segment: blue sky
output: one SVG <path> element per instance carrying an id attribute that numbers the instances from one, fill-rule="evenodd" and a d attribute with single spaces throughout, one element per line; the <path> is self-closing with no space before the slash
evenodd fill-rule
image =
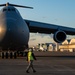
<path id="1" fill-rule="evenodd" d="M 6 3 L 7 2 L 17 4 L 31 6 L 35 9 L 30 9 L 18 8 L 18 9 L 20 12 L 23 18 L 34 20 L 43 22 L 57 24 L 57 25 L 61 25 L 65 26 L 74 27 L 75 23 L 75 0 L 0 0 L 0 3 Z"/>
<path id="2" fill-rule="evenodd" d="M 33 7 L 35 9 L 27 9 L 21 8 L 17 8 L 20 12 L 22 16 L 24 19 L 28 19 L 42 22 L 50 23 L 64 26 L 73 27 L 74 29 L 75 25 L 75 0 L 0 0 L 0 4 L 2 4 L 3 2 L 3 4 L 7 2 L 15 4 L 24 5 Z M 36 36 L 31 38 L 31 41 L 33 39 L 37 40 L 36 39 L 38 35 L 34 34 L 31 34 L 32 37 L 33 35 Z M 43 40 L 45 41 L 46 38 L 49 38 L 49 36 L 46 37 L 46 35 Z M 43 36 L 42 38 L 39 34 L 39 39 L 43 38 Z"/>

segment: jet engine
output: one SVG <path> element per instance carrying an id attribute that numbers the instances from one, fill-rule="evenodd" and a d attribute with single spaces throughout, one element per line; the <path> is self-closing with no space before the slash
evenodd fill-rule
<path id="1" fill-rule="evenodd" d="M 66 37 L 66 33 L 64 31 L 60 30 L 56 32 L 55 33 L 53 37 L 54 41 L 58 43 L 60 43 L 64 41 L 65 41 Z"/>

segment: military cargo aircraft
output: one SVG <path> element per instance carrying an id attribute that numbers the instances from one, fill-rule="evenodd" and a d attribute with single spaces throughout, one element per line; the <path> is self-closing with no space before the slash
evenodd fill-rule
<path id="1" fill-rule="evenodd" d="M 5 56 L 6 54 L 8 58 L 8 50 L 11 58 L 13 54 L 14 51 L 14 57 L 16 57 L 16 52 L 20 50 L 21 51 L 22 51 L 27 48 L 28 48 L 29 34 L 33 32 L 34 33 L 38 33 L 36 32 L 41 33 L 49 34 L 53 33 L 54 34 L 53 38 L 55 41 L 55 42 L 59 43 L 63 42 L 66 38 L 66 35 L 75 35 L 75 28 L 66 27 L 52 24 L 50 24 L 39 22 L 29 20 L 23 19 L 19 12 L 15 7 L 28 8 L 33 9 L 33 7 L 19 5 L 13 4 L 11 4 L 7 2 L 6 4 L 0 4 L 0 7 L 4 6 L 0 11 L 0 48 L 2 52 L 2 57 L 4 57 L 4 53 L 6 50 Z"/>

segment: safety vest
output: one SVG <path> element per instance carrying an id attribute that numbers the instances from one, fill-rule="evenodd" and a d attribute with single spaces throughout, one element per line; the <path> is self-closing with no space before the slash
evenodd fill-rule
<path id="1" fill-rule="evenodd" d="M 34 60 L 33 55 L 32 57 L 32 52 L 30 50 L 28 53 L 28 60 L 31 61 L 29 60 Z"/>

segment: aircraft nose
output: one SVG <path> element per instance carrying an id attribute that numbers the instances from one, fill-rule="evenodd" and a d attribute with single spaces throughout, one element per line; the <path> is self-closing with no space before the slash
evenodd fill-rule
<path id="1" fill-rule="evenodd" d="M 15 30 L 16 32 L 16 27 L 17 29 L 15 22 L 16 24 L 15 20 L 16 21 L 15 19 L 9 19 L 9 18 L 5 21 L 4 19 L 3 22 L 4 23 L 0 24 L 0 42 L 5 38 L 12 37 L 11 35 Z"/>
<path id="2" fill-rule="evenodd" d="M 7 28 L 7 35 L 9 35 L 9 37 L 13 37 L 14 35 L 15 32 L 16 34 L 17 30 L 17 24 L 16 26 L 17 22 L 14 20 L 8 19 L 7 24 L 6 22 Z"/>
<path id="3" fill-rule="evenodd" d="M 17 26 L 16 28 L 16 22 L 14 21 L 9 20 L 8 22 L 7 20 L 7 31 L 10 31 L 11 34 L 15 29 L 16 31 Z"/>

